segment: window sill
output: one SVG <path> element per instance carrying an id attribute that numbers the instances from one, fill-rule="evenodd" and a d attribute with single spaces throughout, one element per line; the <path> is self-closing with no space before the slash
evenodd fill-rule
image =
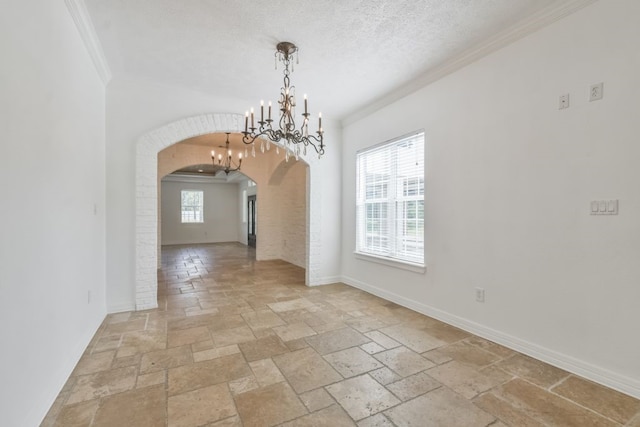
<path id="1" fill-rule="evenodd" d="M 422 274 L 426 273 L 426 266 L 424 265 L 397 260 L 393 259 L 360 252 L 354 251 L 354 254 L 357 260 L 358 259 L 366 261 L 385 265 L 400 269 L 402 269 Z"/>

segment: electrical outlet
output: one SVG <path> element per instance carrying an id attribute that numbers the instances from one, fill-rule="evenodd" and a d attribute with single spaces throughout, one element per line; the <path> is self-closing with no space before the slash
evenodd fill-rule
<path id="1" fill-rule="evenodd" d="M 564 109 L 569 108 L 570 102 L 570 97 L 568 93 L 566 94 L 564 94 L 559 97 L 559 109 Z"/>
<path id="2" fill-rule="evenodd" d="M 482 288 L 477 287 L 476 289 L 475 287 L 475 297 L 477 302 L 481 302 L 484 303 L 485 301 L 485 290 Z"/>
<path id="3" fill-rule="evenodd" d="M 590 102 L 598 100 L 601 100 L 603 97 L 603 83 L 602 82 L 595 84 L 591 85 L 590 89 L 590 93 L 589 100 Z"/>

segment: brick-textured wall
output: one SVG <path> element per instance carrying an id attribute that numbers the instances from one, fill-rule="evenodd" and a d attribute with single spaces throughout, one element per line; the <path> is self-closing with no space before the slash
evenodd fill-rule
<path id="1" fill-rule="evenodd" d="M 306 168 L 303 163 L 292 161 L 280 164 L 272 174 L 268 185 L 276 195 L 277 204 L 276 209 L 279 220 L 277 231 L 279 240 L 281 259 L 302 267 L 306 267 L 306 197 L 307 191 Z"/>
<path id="2" fill-rule="evenodd" d="M 321 229 L 320 212 L 321 188 L 316 170 L 318 158 L 310 153 L 297 165 L 292 158 L 288 163 L 283 161 L 282 150 L 278 157 L 272 149 L 267 155 L 258 154 L 254 162 L 249 159 L 243 164 L 243 171 L 258 184 L 258 244 L 256 257 L 260 260 L 282 258 L 299 265 L 306 266 L 307 285 L 315 285 L 319 280 L 320 244 Z M 204 134 L 220 132 L 237 132 L 241 130 L 244 116 L 237 114 L 206 114 L 176 121 L 144 135 L 137 141 L 136 150 L 136 309 L 141 310 L 157 307 L 158 229 L 158 182 L 163 175 L 188 164 L 205 163 L 210 160 L 209 148 L 187 149 L 177 146 L 161 153 L 165 149 L 185 139 Z M 300 208 L 303 199 L 308 199 L 308 209 Z M 172 159 L 160 165 L 159 160 L 166 155 Z M 306 260 L 300 260 L 300 254 L 306 254 Z M 287 250 L 283 251 L 284 240 L 286 240 Z M 305 177 L 308 170 L 308 183 Z M 281 185 L 274 185 L 279 180 Z M 285 227 L 285 234 L 280 234 Z"/>

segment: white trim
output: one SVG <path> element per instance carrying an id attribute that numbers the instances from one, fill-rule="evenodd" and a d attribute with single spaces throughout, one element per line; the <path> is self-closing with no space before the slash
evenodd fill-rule
<path id="1" fill-rule="evenodd" d="M 342 278 L 341 276 L 327 276 L 325 277 L 320 277 L 312 284 L 307 285 L 310 287 L 318 286 L 322 286 L 331 284 L 340 283 Z"/>
<path id="2" fill-rule="evenodd" d="M 426 273 L 426 266 L 419 264 L 392 258 L 378 256 L 371 254 L 355 251 L 354 252 L 355 258 L 358 259 L 370 262 L 372 262 L 410 271 L 423 274 Z"/>
<path id="3" fill-rule="evenodd" d="M 112 75 L 105 56 L 100 42 L 85 4 L 84 0 L 65 0 L 66 5 L 84 43 L 86 49 L 89 54 L 102 81 L 106 85 L 110 82 Z"/>
<path id="4" fill-rule="evenodd" d="M 114 304 L 110 304 L 107 308 L 107 313 L 110 314 L 125 312 L 131 311 L 135 311 L 136 309 L 135 304 L 133 304 L 129 302 L 119 302 L 121 303 Z"/>
<path id="5" fill-rule="evenodd" d="M 454 72 L 504 47 L 593 3 L 598 0 L 571 0 L 563 3 L 558 2 L 523 20 L 479 44 L 467 50 L 420 76 L 365 105 L 348 115 L 342 120 L 343 126 L 353 123 L 394 102 L 405 97 Z"/>
<path id="6" fill-rule="evenodd" d="M 243 180 L 249 180 L 244 174 L 234 172 L 229 174 L 228 176 L 217 176 L 205 175 L 185 174 L 173 173 L 165 176 L 160 180 L 163 182 L 171 181 L 172 182 L 179 182 L 198 183 L 209 184 L 213 183 L 218 184 L 230 184 L 237 185 Z"/>
<path id="7" fill-rule="evenodd" d="M 430 306 L 346 276 L 342 276 L 342 282 L 349 285 L 398 304 L 415 311 L 457 327 L 473 334 L 495 342 L 509 348 L 598 383 L 636 398 L 640 399 L 640 381 L 591 364 L 582 360 L 524 340 Z"/>
<path id="8" fill-rule="evenodd" d="M 423 143 L 425 139 L 425 128 L 420 129 L 385 141 L 383 141 L 373 145 L 362 148 L 356 151 L 356 157 L 361 154 L 364 154 L 368 152 L 372 152 L 385 147 L 385 146 L 394 144 L 395 143 L 410 139 L 419 135 L 422 135 Z"/>

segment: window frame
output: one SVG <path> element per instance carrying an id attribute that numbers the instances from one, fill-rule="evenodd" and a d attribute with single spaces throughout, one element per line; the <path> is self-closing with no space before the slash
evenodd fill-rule
<path id="1" fill-rule="evenodd" d="M 180 200 L 180 214 L 181 224 L 204 224 L 204 190 L 192 189 L 181 189 Z M 184 192 L 196 193 L 200 193 L 200 198 L 199 196 L 200 204 L 198 205 L 185 205 L 183 201 L 184 201 Z M 185 220 L 185 212 L 185 207 L 199 208 L 200 220 L 196 220 L 198 216 L 195 210 L 192 212 L 194 217 L 194 221 Z"/>
<path id="2" fill-rule="evenodd" d="M 418 130 L 401 136 L 357 151 L 356 156 L 356 178 L 355 247 L 354 254 L 357 259 L 383 264 L 420 273 L 426 272 L 425 221 L 425 174 L 426 168 L 424 159 L 425 139 L 424 130 Z M 395 151 L 404 142 L 421 137 L 422 165 L 422 174 L 413 176 L 398 176 L 398 169 L 402 166 L 396 157 L 371 175 L 384 175 L 386 169 L 387 176 L 376 177 L 367 185 L 368 178 L 361 170 L 364 166 L 367 153 L 372 154 L 386 149 Z M 366 250 L 370 248 L 366 242 L 369 237 L 368 232 L 369 224 L 365 210 L 377 201 L 386 207 L 386 239 L 390 242 L 384 251 Z M 412 258 L 404 245 L 409 234 L 400 230 L 410 228 L 408 219 L 413 220 L 414 227 L 422 230 L 421 243 L 419 237 L 416 245 L 422 248 L 421 257 Z M 414 212 L 407 211 L 407 204 L 417 201 Z M 379 199 L 366 198 L 374 193 L 385 196 Z M 386 184 L 387 188 L 380 190 L 377 186 Z M 397 221 L 403 212 L 405 220 Z M 409 218 L 411 213 L 415 214 L 415 218 Z M 394 151 L 391 155 L 396 156 L 398 152 Z"/>

